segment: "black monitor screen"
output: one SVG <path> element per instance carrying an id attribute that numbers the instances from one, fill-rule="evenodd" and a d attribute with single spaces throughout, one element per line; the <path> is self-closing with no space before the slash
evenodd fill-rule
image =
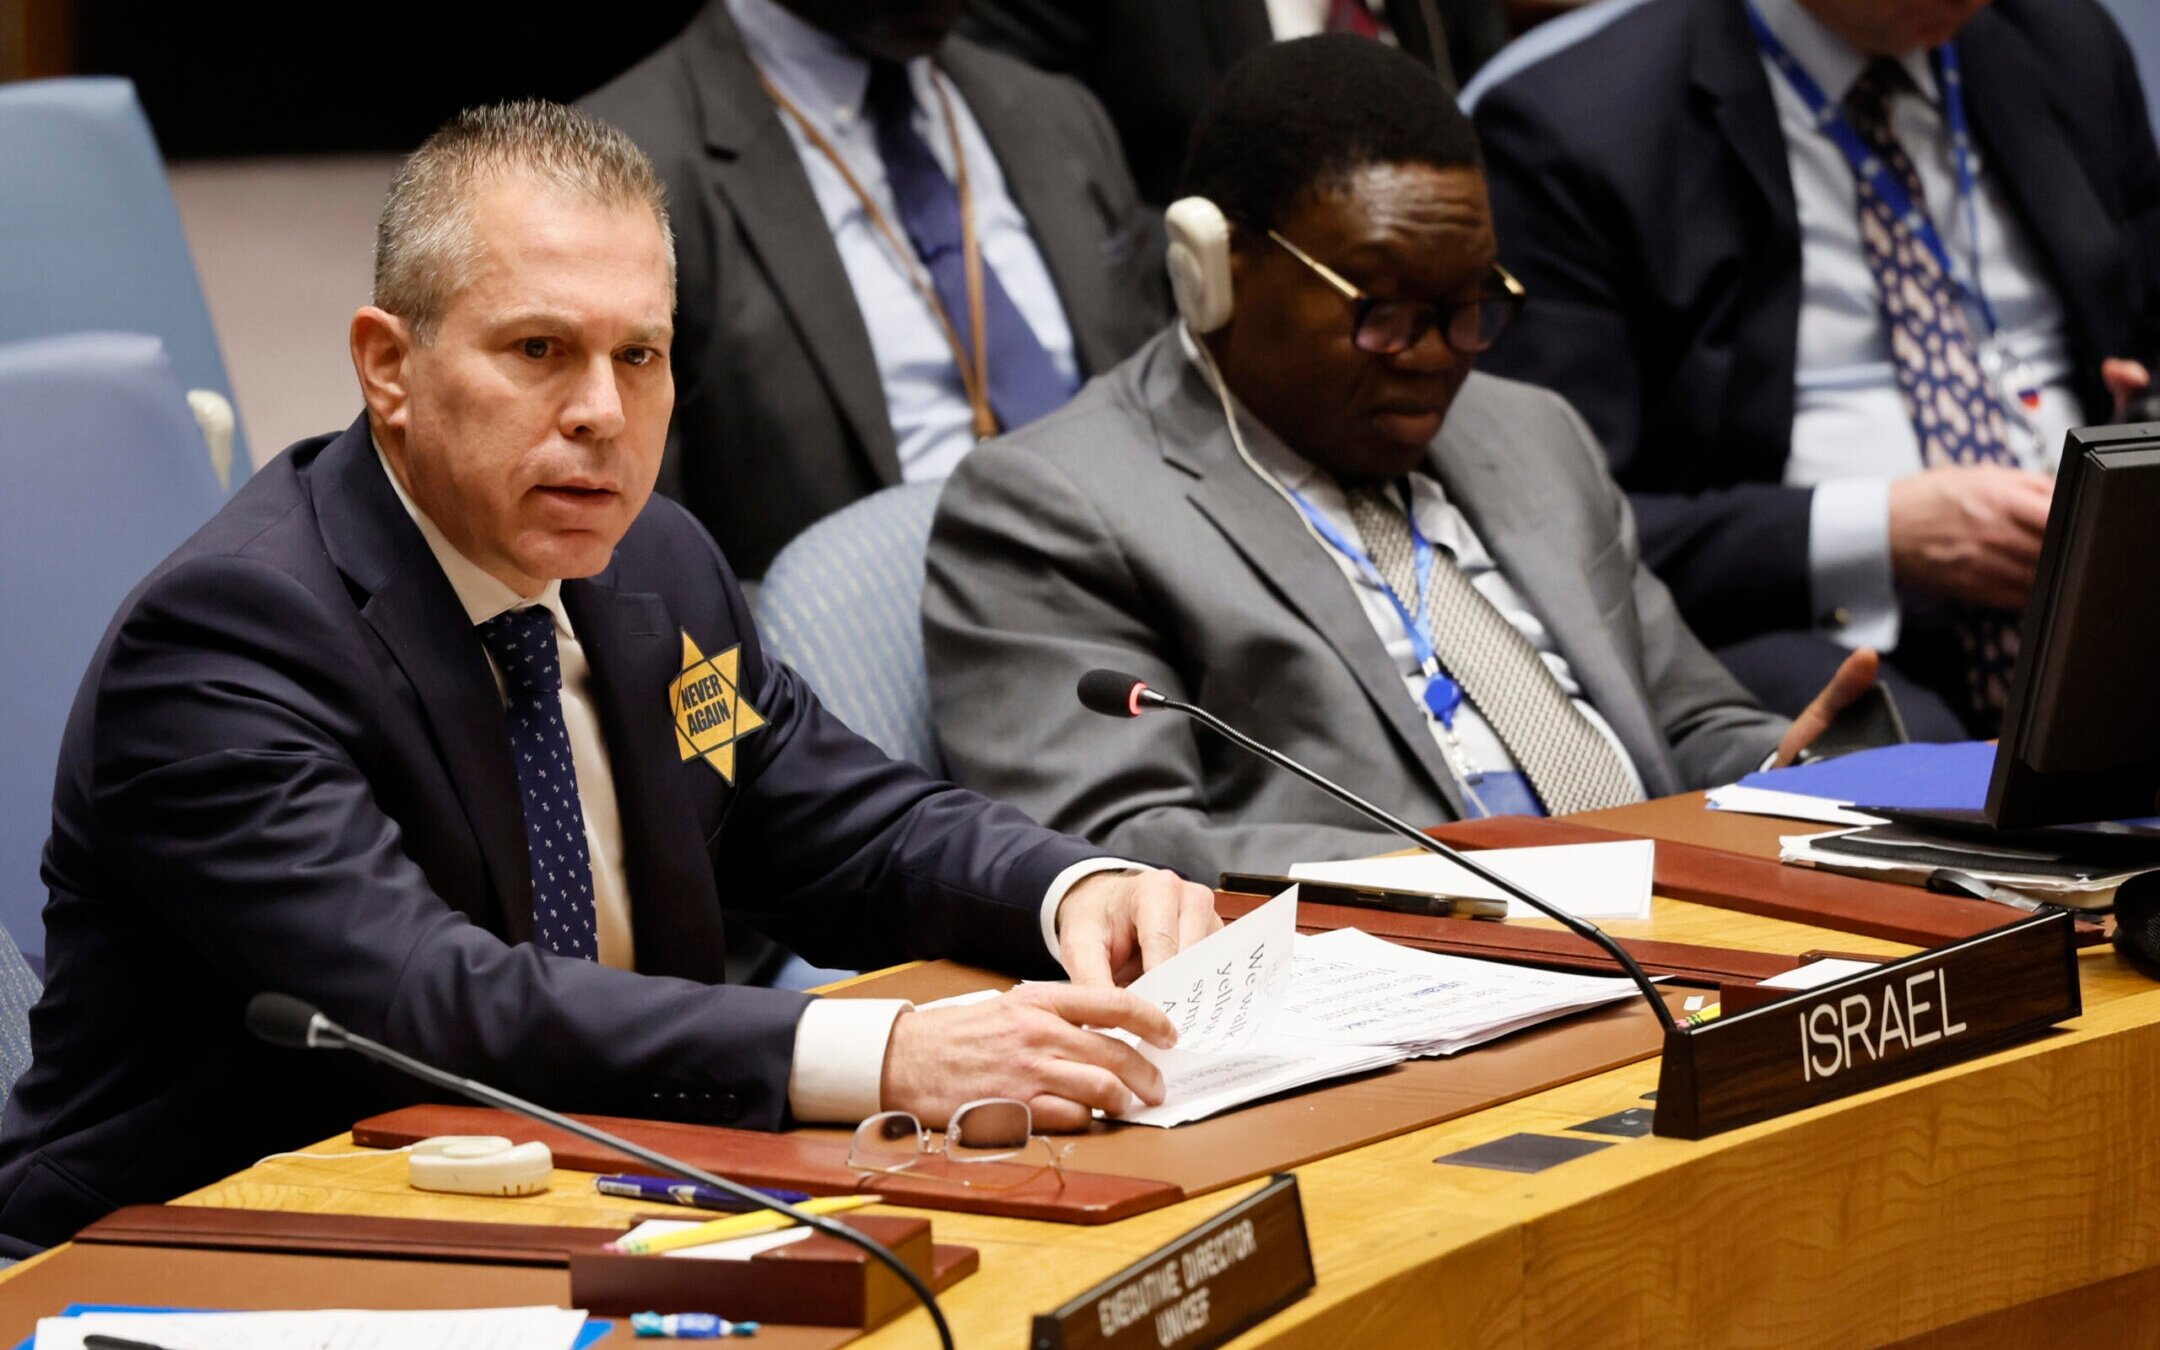
<path id="1" fill-rule="evenodd" d="M 2153 816 L 2160 787 L 2160 423 L 2074 429 L 2067 438 L 2038 564 L 2033 596 L 2022 621 L 2019 653 L 1985 812 L 1996 829 Z"/>

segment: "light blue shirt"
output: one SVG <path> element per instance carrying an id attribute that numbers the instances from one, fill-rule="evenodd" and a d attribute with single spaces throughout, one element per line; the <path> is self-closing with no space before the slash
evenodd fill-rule
<path id="1" fill-rule="evenodd" d="M 1802 301 L 1797 342 L 1795 415 L 1784 482 L 1813 489 L 1809 540 L 1813 608 L 1827 635 L 1849 646 L 1895 647 L 1900 624 L 1888 550 L 1889 482 L 1923 469 L 1920 445 L 1900 395 L 1873 279 L 1861 250 L 1854 171 L 1836 146 L 1816 128 L 1803 101 L 1765 58 L 1788 158 L 1802 240 Z M 1978 145 L 1974 149 L 1980 281 L 2001 322 L 2009 354 L 2026 362 L 2042 391 L 2038 411 L 2007 418 L 2011 453 L 2026 467 L 2051 472 L 2066 430 L 2084 420 L 2073 390 L 2062 308 Z M 1897 96 L 1890 106 L 1891 128 L 1915 165 L 1930 215 L 1961 276 L 1968 278 L 1974 250 L 1931 63 L 1917 51 L 1901 59 L 1921 96 Z M 1842 101 L 1868 61 L 1794 0 L 1756 0 L 1765 22 L 1835 104 Z M 1989 332 L 1977 306 L 1967 302 L 1968 324 L 1977 343 Z"/>
<path id="2" fill-rule="evenodd" d="M 792 116 L 780 117 L 795 145 L 845 269 L 878 366 L 903 476 L 909 482 L 944 478 L 975 443 L 972 414 L 945 331 L 913 280 L 920 265 L 911 254 L 899 258 L 855 192 Z M 998 161 L 958 89 L 923 57 L 907 66 L 916 101 L 915 126 L 948 177 L 956 180 L 952 141 L 933 79 L 949 97 L 969 178 L 975 228 L 983 257 L 1061 374 L 1076 386 L 1079 379 L 1073 336 L 1058 294 L 1025 218 L 1011 198 Z M 865 57 L 770 0 L 726 0 L 752 59 L 830 143 L 905 242 L 906 238 L 864 103 L 871 69 Z"/>

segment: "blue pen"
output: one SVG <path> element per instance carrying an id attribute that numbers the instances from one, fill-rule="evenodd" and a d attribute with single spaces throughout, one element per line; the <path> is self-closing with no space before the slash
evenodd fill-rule
<path id="1" fill-rule="evenodd" d="M 754 1336 L 761 1327 L 757 1321 L 733 1322 L 708 1313 L 659 1314 L 649 1312 L 632 1314 L 631 1325 L 637 1337 L 669 1337 L 681 1339 L 713 1339 Z"/>
<path id="2" fill-rule="evenodd" d="M 595 1189 L 602 1194 L 728 1212 L 745 1212 L 760 1208 L 753 1203 L 704 1185 L 663 1177 L 634 1174 L 601 1175 L 594 1179 Z M 797 1204 L 811 1198 L 806 1192 L 752 1187 L 757 1193 L 782 1203 Z"/>

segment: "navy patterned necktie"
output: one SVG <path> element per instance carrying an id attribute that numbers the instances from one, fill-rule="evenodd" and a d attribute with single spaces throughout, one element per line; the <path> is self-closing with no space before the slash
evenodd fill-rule
<path id="1" fill-rule="evenodd" d="M 479 625 L 479 633 L 502 673 L 511 748 L 519 784 L 532 884 L 534 942 L 561 955 L 597 960 L 598 952 L 590 862 L 572 752 L 561 711 L 561 678 L 553 612 L 537 605 L 507 612 Z"/>
<path id="2" fill-rule="evenodd" d="M 1982 366 L 1959 287 L 1915 230 L 1895 218 L 1866 175 L 1856 175 L 1862 252 L 1873 276 L 1901 396 L 1920 443 L 1924 465 L 2013 464 L 2001 404 Z M 2017 650 L 2015 617 L 2004 612 L 1965 607 L 1953 615 L 1966 663 L 1968 712 L 1987 727 L 2002 714 Z M 1904 188 L 1917 214 L 1927 211 L 1917 170 L 1889 126 L 1890 97 L 1912 87 L 1904 66 L 1893 59 L 1877 58 L 1870 63 L 1845 98 L 1845 114 L 1858 135 Z"/>
<path id="3" fill-rule="evenodd" d="M 891 61 L 873 61 L 866 102 L 901 224 L 965 350 L 973 352 L 966 278 L 963 229 L 958 192 L 912 123 L 916 104 L 906 67 Z M 985 260 L 982 267 L 985 350 L 989 379 L 988 399 L 1001 430 L 1012 430 L 1064 405 L 1074 391 Z"/>

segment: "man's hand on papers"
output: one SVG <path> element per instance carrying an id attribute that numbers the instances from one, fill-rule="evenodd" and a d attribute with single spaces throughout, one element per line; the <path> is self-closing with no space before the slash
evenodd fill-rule
<path id="1" fill-rule="evenodd" d="M 1875 685 L 1880 659 L 1872 648 L 1861 648 L 1848 655 L 1828 684 L 1794 721 L 1781 741 L 1771 767 L 1780 768 L 1790 765 L 1802 750 L 1814 742 L 1845 708 Z"/>
<path id="2" fill-rule="evenodd" d="M 1080 985 L 1122 985 L 1224 926 L 1215 911 L 1213 891 L 1162 869 L 1133 873 L 1096 873 L 1075 884 L 1060 905 L 1058 915 L 1059 958 L 1074 983 Z"/>
<path id="3" fill-rule="evenodd" d="M 893 1025 L 883 1071 L 880 1101 L 884 1109 L 909 1111 L 931 1128 L 942 1126 L 959 1106 L 976 1099 L 1006 1097 L 1027 1102 L 1039 1130 L 1085 1130 L 1097 1108 L 1114 1115 L 1132 1108 L 1134 1098 L 1153 1106 L 1163 1102 L 1162 1073 L 1131 1046 L 1088 1027 L 1119 1028 L 1166 1049 L 1176 1041 L 1171 1022 L 1160 1008 L 1125 990 L 1099 986 L 1028 984 L 984 1002 L 903 1012 Z"/>

